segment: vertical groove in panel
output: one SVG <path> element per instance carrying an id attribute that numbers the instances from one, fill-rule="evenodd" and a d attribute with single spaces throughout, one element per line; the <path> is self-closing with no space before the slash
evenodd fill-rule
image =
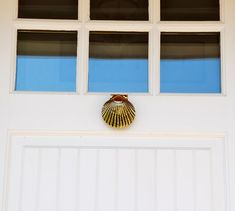
<path id="1" fill-rule="evenodd" d="M 40 196 L 40 192 L 41 176 L 41 164 L 42 154 L 42 150 L 40 147 L 38 150 L 38 167 L 37 182 L 37 189 L 36 194 L 37 192 L 36 201 L 37 199 L 36 204 L 36 211 L 39 211 L 39 206 Z"/>
<path id="2" fill-rule="evenodd" d="M 158 177 L 157 198 L 157 202 L 158 200 L 157 209 L 160 211 L 174 211 L 175 209 L 175 180 L 174 175 L 175 173 L 174 168 L 175 168 L 174 161 L 175 157 L 174 156 L 174 150 L 172 149 L 160 149 L 158 150 L 157 159 L 157 170 Z"/>
<path id="3" fill-rule="evenodd" d="M 197 211 L 197 205 L 196 200 L 197 202 L 196 187 L 196 182 L 197 184 L 196 176 L 197 172 L 196 171 L 196 152 L 194 149 L 192 152 L 192 160 L 193 164 L 192 162 L 193 176 L 193 206 L 194 210 L 192 211 Z"/>
<path id="4" fill-rule="evenodd" d="M 135 150 L 133 149 L 121 149 L 119 150 L 119 154 L 118 179 L 118 211 L 128 210 L 129 211 L 134 211 L 135 209 Z"/>
<path id="5" fill-rule="evenodd" d="M 176 149 L 174 150 L 173 151 L 173 159 L 174 165 L 173 163 L 174 167 L 173 165 L 174 171 L 173 169 L 174 173 L 174 210 L 177 211 L 177 206 L 178 196 L 178 192 L 177 179 L 178 181 L 177 174 L 177 153 Z"/>
<path id="6" fill-rule="evenodd" d="M 99 170 L 100 162 L 100 151 L 101 150 L 97 149 L 96 160 L 96 174 L 95 189 L 95 209 L 93 210 L 97 211 L 98 210 L 99 202 L 99 174 L 100 168 Z"/>
<path id="7" fill-rule="evenodd" d="M 20 196 L 21 200 L 21 203 L 19 207 L 19 210 L 26 211 L 36 211 L 37 201 L 37 197 L 38 197 L 37 193 L 38 175 L 38 158 L 39 150 L 36 148 L 25 147 L 24 151 L 23 158 L 21 166 L 22 170 L 21 176 L 21 192 Z"/>
<path id="8" fill-rule="evenodd" d="M 138 150 L 137 171 L 137 206 L 138 204 L 137 210 L 140 211 L 148 210 L 149 211 L 154 211 L 155 195 L 155 155 L 154 150 L 150 149 L 140 149 Z"/>
<path id="9" fill-rule="evenodd" d="M 76 199 L 77 183 L 77 150 L 78 149 L 70 147 L 72 148 L 61 148 L 59 168 L 59 196 L 58 201 L 59 199 L 59 211 L 65 211 L 69 210 L 72 211 L 76 211 L 76 205 L 77 197 Z"/>
<path id="10" fill-rule="evenodd" d="M 39 206 L 39 210 L 42 211 L 57 211 L 56 208 L 56 198 L 57 192 L 56 194 L 57 188 L 57 173 L 58 166 L 57 168 L 59 154 L 58 153 L 58 148 L 44 148 L 42 152 L 41 166 L 40 185 L 40 195 L 39 200 L 40 198 Z"/>
<path id="11" fill-rule="evenodd" d="M 58 148 L 58 157 L 57 166 L 57 170 L 56 185 L 56 203 L 55 208 L 56 206 L 56 211 L 59 211 L 60 209 L 60 202 L 59 198 L 60 192 L 60 182 L 61 178 L 60 177 L 61 161 L 61 148 Z"/>
<path id="12" fill-rule="evenodd" d="M 212 153 L 211 149 L 207 152 L 210 154 L 209 158 L 210 172 L 209 171 L 210 177 L 210 181 L 211 197 L 211 211 L 215 210 L 214 209 L 214 195 L 213 180 L 214 182 L 213 176 L 213 172 L 212 174 L 213 170 L 213 162 Z"/>
<path id="13" fill-rule="evenodd" d="M 226 202 L 227 198 L 226 190 L 228 186 L 226 178 L 227 173 L 226 170 L 226 159 L 224 146 L 225 145 L 220 143 L 217 147 L 212 147 L 210 151 L 211 153 L 211 166 L 212 164 L 211 170 L 212 192 L 212 209 L 213 211 L 217 211 L 228 210 Z"/>
<path id="14" fill-rule="evenodd" d="M 117 149 L 119 148 L 115 149 L 115 211 L 118 211 L 118 180 L 119 182 L 118 174 L 119 174 L 118 170 L 119 162 L 118 163 L 119 157 L 119 149 Z"/>
<path id="15" fill-rule="evenodd" d="M 193 167 L 192 150 L 179 149 L 177 150 L 176 159 L 176 178 L 177 196 L 177 200 L 176 209 L 179 211 L 193 211 L 194 200 L 194 196 L 193 194 L 194 190 L 193 183 L 194 183 L 193 178 Z"/>
<path id="16" fill-rule="evenodd" d="M 134 168 L 135 174 L 134 172 L 135 178 L 134 178 L 135 180 L 134 185 L 135 183 L 134 190 L 135 197 L 134 200 L 134 210 L 137 211 L 138 209 L 138 151 L 136 148 L 134 151 Z"/>
<path id="17" fill-rule="evenodd" d="M 98 208 L 97 206 L 98 211 L 105 211 L 103 210 L 115 211 L 115 193 L 116 183 L 115 185 L 116 179 L 116 169 L 115 162 L 116 156 L 115 151 L 116 150 L 108 148 L 110 149 L 100 149 L 99 156 L 99 163 L 98 168 L 99 166 L 98 179 Z"/>
<path id="18" fill-rule="evenodd" d="M 79 191 L 79 210 L 82 211 L 84 210 L 89 211 L 94 211 L 96 208 L 96 189 L 97 181 L 96 183 L 97 177 L 97 149 L 80 149 L 80 170 L 79 175 L 80 173 L 79 184 L 80 184 Z"/>
<path id="19" fill-rule="evenodd" d="M 210 151 L 208 150 L 197 150 L 196 155 L 196 203 L 197 211 L 212 211 L 212 206 L 211 202 L 212 202 L 211 196 L 212 192 L 211 181 L 211 170 Z"/>
<path id="20" fill-rule="evenodd" d="M 19 196 L 19 211 L 21 211 L 22 207 L 22 201 L 23 193 L 23 189 L 24 173 L 24 168 L 25 152 L 25 147 L 23 147 L 22 150 L 21 158 L 19 159 L 21 159 L 20 164 L 21 162 L 20 175 L 20 181 Z"/>
<path id="21" fill-rule="evenodd" d="M 157 176 L 158 174 L 157 165 L 157 161 L 158 157 L 157 159 L 158 150 L 156 148 L 154 151 L 154 210 L 157 211 L 158 209 L 158 204 L 157 206 L 158 202 L 158 196 L 157 192 L 158 184 L 158 180 Z"/>
<path id="22" fill-rule="evenodd" d="M 76 168 L 76 179 L 77 177 L 76 182 L 76 198 L 75 196 L 76 200 L 75 203 L 76 211 L 79 211 L 80 197 L 79 191 L 80 187 L 80 148 L 77 149 L 77 153 Z"/>

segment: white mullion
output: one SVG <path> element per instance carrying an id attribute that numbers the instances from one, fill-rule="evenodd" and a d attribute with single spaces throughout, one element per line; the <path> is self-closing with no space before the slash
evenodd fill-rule
<path id="1" fill-rule="evenodd" d="M 149 93 L 153 95 L 157 94 L 156 93 L 156 86 L 155 88 L 156 80 L 156 71 L 157 57 L 155 49 L 156 45 L 156 37 L 155 28 L 153 28 L 149 33 L 149 40 L 148 47 L 149 45 L 148 54 L 148 81 Z"/>
<path id="2" fill-rule="evenodd" d="M 88 86 L 88 71 L 89 51 L 89 32 L 86 27 L 86 23 L 89 21 L 90 7 L 90 0 L 79 0 L 79 8 L 80 6 L 79 12 L 79 16 L 81 23 L 81 27 L 79 33 L 80 34 L 79 41 L 79 59 L 78 63 L 79 63 L 78 71 L 77 86 L 80 94 L 84 94 L 87 92 Z"/>
<path id="3" fill-rule="evenodd" d="M 17 19 L 15 22 L 14 20 L 14 24 L 17 29 L 21 29 L 38 30 L 78 30 L 80 27 L 81 29 L 81 23 L 80 23 L 76 20 L 48 20 L 30 19 Z"/>
<path id="4" fill-rule="evenodd" d="M 161 18 L 160 17 L 161 11 L 160 0 L 154 0 L 155 5 L 154 3 L 154 8 L 155 14 L 154 12 L 155 18 L 155 22 L 160 22 Z"/>
<path id="5" fill-rule="evenodd" d="M 19 0 L 14 0 L 13 5 L 14 3 L 13 7 L 14 6 L 13 16 L 13 20 L 17 19 L 18 15 L 18 11 L 19 3 L 18 4 Z"/>
<path id="6" fill-rule="evenodd" d="M 82 56 L 81 50 L 82 46 L 81 47 L 82 42 L 81 40 L 82 38 L 81 31 L 80 29 L 77 33 L 77 49 L 76 53 L 77 51 L 76 62 L 76 92 L 78 95 L 81 91 L 80 87 L 81 81 L 80 72 L 81 72 L 80 70 L 81 66 L 80 62 L 81 63 L 80 61 Z"/>
<path id="7" fill-rule="evenodd" d="M 148 22 L 132 21 L 134 22 L 128 21 L 89 21 L 86 25 L 87 28 L 92 31 L 92 30 L 95 31 L 97 30 L 102 31 L 128 31 L 145 32 L 150 31 L 152 28 L 153 24 L 152 24 Z"/>
<path id="8" fill-rule="evenodd" d="M 78 15 L 78 21 L 81 21 L 82 19 L 82 14 L 83 10 L 82 9 L 83 5 L 83 1 L 81 0 L 77 0 L 78 2 L 78 9 L 77 7 Z"/>
<path id="9" fill-rule="evenodd" d="M 152 24 L 153 23 L 156 21 L 155 14 L 156 14 L 155 9 L 155 0 L 149 0 L 148 5 L 149 20 Z"/>
<path id="10" fill-rule="evenodd" d="M 81 24 L 78 33 L 78 42 L 77 61 L 77 72 L 76 83 L 77 93 L 82 94 L 85 92 L 86 81 L 87 63 L 86 49 L 87 47 L 86 37 L 87 35 L 85 27 L 85 23 L 87 22 L 87 18 L 89 13 L 89 1 L 87 0 L 78 0 L 78 13 L 79 21 Z"/>
<path id="11" fill-rule="evenodd" d="M 161 38 L 160 24 L 161 18 L 160 16 L 161 12 L 161 8 L 160 1 L 162 0 L 154 0 L 154 23 L 158 23 L 156 24 L 154 24 L 154 37 L 153 41 L 154 46 L 153 55 L 154 59 L 153 60 L 153 79 L 152 77 L 153 85 L 153 94 L 156 95 L 160 95 L 160 63 L 161 59 L 160 56 Z"/>
<path id="12" fill-rule="evenodd" d="M 220 51 L 221 67 L 221 93 L 222 95 L 226 95 L 227 80 L 226 79 L 226 70 L 225 57 L 226 59 L 225 54 L 225 31 L 224 29 L 220 31 Z"/>
<path id="13" fill-rule="evenodd" d="M 160 22 L 161 20 L 161 14 L 160 16 L 161 12 L 161 9 L 160 0 L 156 0 L 156 7 L 157 17 L 157 21 Z"/>
<path id="14" fill-rule="evenodd" d="M 10 83 L 10 88 L 9 86 L 10 93 L 13 93 L 15 91 L 16 81 L 16 76 L 17 70 L 16 72 L 17 54 L 17 28 L 15 27 L 13 27 L 12 34 L 12 39 L 11 44 L 12 42 L 11 51 L 11 60 L 12 58 L 11 66 Z"/>
<path id="15" fill-rule="evenodd" d="M 225 0 L 219 0 L 219 6 L 220 12 L 219 10 L 220 14 L 220 18 L 221 22 L 225 22 Z"/>
<path id="16" fill-rule="evenodd" d="M 220 31 L 224 28 L 224 24 L 221 22 L 190 22 L 192 21 L 187 22 L 181 21 L 183 22 L 174 22 L 174 23 L 171 21 L 163 21 L 165 22 L 160 22 L 158 25 L 160 31 L 169 32 L 213 32 Z"/>
<path id="17" fill-rule="evenodd" d="M 153 58 L 154 56 L 152 67 L 153 65 L 153 76 L 152 80 L 153 84 L 153 94 L 156 95 L 160 95 L 160 62 L 161 58 L 160 57 L 161 37 L 160 26 L 159 28 L 161 19 L 160 17 L 161 11 L 160 0 L 154 0 L 154 5 L 153 3 L 154 11 L 154 23 L 153 32 L 154 36 L 153 41 L 154 48 L 153 49 Z"/>
<path id="18" fill-rule="evenodd" d="M 159 95 L 160 93 L 160 63 L 161 59 L 160 55 L 161 45 L 161 33 L 157 25 L 154 28 L 154 45 L 155 49 L 154 52 L 154 56 L 155 58 L 153 62 L 154 62 L 154 80 L 153 78 L 154 83 L 154 87 L 155 93 L 153 94 Z"/>
<path id="19" fill-rule="evenodd" d="M 87 23 L 90 19 L 90 0 L 84 0 L 86 3 L 85 12 L 86 10 L 85 18 Z"/>
<path id="20" fill-rule="evenodd" d="M 78 70 L 79 74 L 79 78 L 80 86 L 79 84 L 81 94 L 84 94 L 88 92 L 88 71 L 89 53 L 89 31 L 85 26 L 79 31 L 81 32 L 80 45 L 81 45 L 80 48 L 79 68 Z"/>
<path id="21" fill-rule="evenodd" d="M 80 6 L 79 13 L 79 17 L 83 24 L 84 22 L 84 24 L 89 20 L 90 6 L 90 0 L 79 0 L 79 8 Z"/>

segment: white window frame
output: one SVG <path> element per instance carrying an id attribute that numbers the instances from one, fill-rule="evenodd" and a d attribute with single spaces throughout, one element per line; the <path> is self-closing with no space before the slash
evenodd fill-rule
<path id="1" fill-rule="evenodd" d="M 224 35 L 225 31 L 224 26 L 225 19 L 224 8 L 224 0 L 220 0 L 220 21 L 160 21 L 160 0 L 149 0 L 149 21 L 102 21 L 90 20 L 89 16 L 90 10 L 90 0 L 78 0 L 78 20 L 31 19 L 18 18 L 18 0 L 15 0 L 15 7 L 13 17 L 12 53 L 11 82 L 10 93 L 17 94 L 50 94 L 91 95 L 102 95 L 113 94 L 116 92 L 88 92 L 88 78 L 89 42 L 89 31 L 118 31 L 141 32 L 149 32 L 148 77 L 148 82 L 149 90 L 145 93 L 127 93 L 127 94 L 136 96 L 140 95 L 155 96 L 176 96 L 180 95 L 185 96 L 226 96 L 226 88 L 225 59 L 224 50 L 225 46 Z M 24 91 L 15 91 L 16 66 L 17 30 L 21 29 L 28 30 L 49 30 L 72 31 L 77 31 L 78 35 L 77 57 L 76 92 L 46 92 Z M 221 93 L 160 93 L 160 36 L 161 32 L 220 32 L 221 70 Z"/>

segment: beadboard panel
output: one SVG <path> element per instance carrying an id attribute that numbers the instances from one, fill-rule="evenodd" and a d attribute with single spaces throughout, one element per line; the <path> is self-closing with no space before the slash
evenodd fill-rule
<path id="1" fill-rule="evenodd" d="M 8 184 L 8 211 L 63 211 L 67 210 L 74 211 L 178 211 L 225 211 L 225 174 L 224 170 L 223 141 L 214 140 L 163 140 L 143 138 L 130 139 L 132 138 L 92 137 L 87 138 L 79 137 L 16 137 L 12 139 L 10 157 L 11 165 Z"/>

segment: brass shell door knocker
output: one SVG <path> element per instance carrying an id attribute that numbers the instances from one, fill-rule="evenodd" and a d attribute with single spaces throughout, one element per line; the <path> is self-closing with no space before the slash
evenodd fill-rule
<path id="1" fill-rule="evenodd" d="M 112 95 L 112 97 L 103 105 L 102 112 L 102 117 L 105 122 L 112 127 L 119 128 L 124 128 L 129 126 L 133 121 L 135 117 L 135 109 L 132 103 L 128 101 L 128 96 L 126 95 Z"/>

